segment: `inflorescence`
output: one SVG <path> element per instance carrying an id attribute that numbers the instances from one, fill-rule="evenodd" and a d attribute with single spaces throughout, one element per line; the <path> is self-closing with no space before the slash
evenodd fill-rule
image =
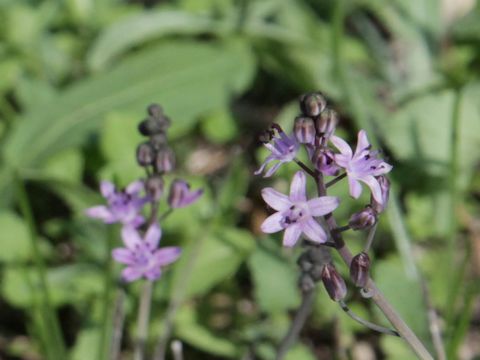
<path id="1" fill-rule="evenodd" d="M 163 114 L 163 110 L 159 105 L 153 104 L 148 107 L 148 117 L 139 124 L 138 131 L 149 139 L 138 146 L 136 155 L 137 163 L 145 169 L 146 179 L 140 179 L 133 182 L 124 189 L 117 189 L 114 184 L 108 181 L 102 181 L 100 185 L 101 194 L 107 200 L 107 205 L 99 205 L 85 210 L 88 216 L 99 219 L 108 224 L 121 223 L 123 246 L 112 251 L 112 256 L 114 260 L 126 266 L 122 272 L 123 280 L 130 282 L 143 277 L 152 281 L 157 279 L 161 276 L 163 267 L 177 260 L 181 253 L 180 247 L 159 247 L 162 233 L 160 223 L 173 209 L 185 207 L 195 202 L 202 194 L 202 190 L 191 191 L 188 183 L 184 180 L 176 179 L 171 182 L 169 193 L 166 199 L 169 209 L 165 214 L 158 216 L 159 204 L 164 198 L 164 188 L 165 176 L 175 170 L 175 158 L 173 150 L 168 146 L 167 137 L 167 131 L 170 125 L 170 119 Z M 147 219 L 143 214 L 146 204 L 150 204 L 150 214 Z"/>
<path id="2" fill-rule="evenodd" d="M 349 230 L 371 230 L 364 251 L 354 257 L 350 267 L 351 281 L 358 287 L 365 287 L 369 278 L 370 259 L 368 254 L 378 217 L 386 208 L 388 200 L 390 184 L 386 174 L 392 169 L 391 165 L 382 160 L 380 152 L 372 149 L 365 130 L 359 130 L 355 152 L 345 140 L 334 134 L 339 121 L 335 111 L 328 108 L 325 98 L 319 93 L 311 93 L 300 96 L 300 106 L 301 114 L 294 119 L 292 133 L 287 135 L 279 125 L 275 124 L 260 137 L 271 153 L 255 174 L 263 173 L 269 163 L 274 162 L 273 166 L 266 170 L 264 177 L 271 177 L 283 163 L 295 162 L 302 168 L 293 175 L 288 196 L 270 188 L 265 188 L 262 192 L 263 199 L 275 212 L 262 223 L 261 228 L 264 233 L 275 233 L 283 230 L 283 246 L 290 247 L 296 245 L 302 236 L 306 239 L 307 249 L 300 257 L 298 262 L 301 270 L 300 285 L 303 291 L 311 291 L 317 281 L 322 281 L 330 297 L 336 301 L 340 301 L 346 296 L 347 290 L 345 282 L 335 268 L 328 248 L 341 246 L 335 238 L 334 233 Z M 361 210 L 351 215 L 348 224 L 341 228 L 331 229 L 326 223 L 341 202 L 340 198 L 326 195 L 327 187 L 331 186 L 344 178 L 348 180 L 349 193 L 355 199 L 359 198 L 363 190 L 362 183 L 366 185 L 371 193 L 370 202 Z M 313 177 L 317 186 L 318 194 L 312 197 L 307 196 L 307 176 Z M 301 162 L 297 157 L 302 147 L 306 150 L 310 163 Z M 324 178 L 334 176 L 332 180 L 327 182 Z"/>

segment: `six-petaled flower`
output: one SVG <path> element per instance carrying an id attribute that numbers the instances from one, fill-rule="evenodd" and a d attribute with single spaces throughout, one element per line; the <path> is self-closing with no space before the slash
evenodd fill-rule
<path id="1" fill-rule="evenodd" d="M 271 168 L 266 171 L 264 177 L 269 177 L 273 175 L 282 164 L 294 160 L 299 150 L 300 146 L 296 139 L 294 135 L 289 136 L 279 129 L 279 137 L 275 137 L 272 139 L 272 143 L 266 143 L 263 145 L 272 152 L 266 159 L 259 169 L 255 171 L 255 175 L 261 174 L 269 163 L 273 161 L 278 161 Z"/>
<path id="2" fill-rule="evenodd" d="M 262 192 L 262 196 L 266 203 L 277 212 L 270 216 L 262 223 L 261 228 L 264 233 L 273 233 L 284 230 L 283 245 L 287 247 L 291 247 L 295 245 L 302 233 L 310 240 L 317 243 L 325 243 L 327 240 L 327 236 L 324 230 L 314 217 L 322 216 L 332 212 L 339 205 L 339 201 L 338 197 L 328 196 L 319 197 L 308 200 L 306 194 L 306 174 L 302 171 L 298 171 L 294 176 L 291 184 L 289 196 L 283 194 L 272 188 L 265 188 Z"/>
<path id="3" fill-rule="evenodd" d="M 392 166 L 380 159 L 378 151 L 372 151 L 365 130 L 361 130 L 358 134 L 358 139 L 355 153 L 353 153 L 347 142 L 337 136 L 332 136 L 330 140 L 341 153 L 335 155 L 335 161 L 337 165 L 345 169 L 348 177 L 350 194 L 353 198 L 357 198 L 361 195 L 362 189 L 360 181 L 364 183 L 370 188 L 373 197 L 380 205 L 384 201 L 381 187 L 376 177 L 388 173 L 392 168 Z"/>
<path id="4" fill-rule="evenodd" d="M 153 224 L 148 228 L 143 239 L 138 231 L 132 227 L 126 226 L 122 228 L 122 237 L 125 247 L 123 248 L 117 248 L 112 251 L 112 256 L 116 261 L 128 266 L 122 272 L 122 277 L 125 281 L 130 282 L 143 277 L 152 281 L 158 279 L 161 275 L 163 267 L 177 260 L 182 250 L 178 247 L 170 247 L 158 248 L 159 243 L 161 236 L 161 229 L 157 224 Z"/>
<path id="5" fill-rule="evenodd" d="M 133 227 L 137 227 L 143 224 L 145 219 L 140 213 L 143 207 L 148 200 L 144 197 L 140 197 L 140 193 L 144 190 L 144 183 L 141 181 L 137 181 L 133 182 L 122 191 L 118 191 L 115 187 L 113 183 L 106 181 L 102 181 L 100 187 L 101 194 L 106 198 L 108 205 L 101 205 L 92 207 L 86 210 L 86 214 L 93 218 L 97 218 L 108 224 L 119 222 Z"/>

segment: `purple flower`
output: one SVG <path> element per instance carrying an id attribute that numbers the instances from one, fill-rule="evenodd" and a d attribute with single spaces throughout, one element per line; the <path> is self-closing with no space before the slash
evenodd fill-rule
<path id="1" fill-rule="evenodd" d="M 106 206 L 101 205 L 89 208 L 86 211 L 87 216 L 94 218 L 98 218 L 108 224 L 119 222 L 129 226 L 137 227 L 144 223 L 144 217 L 139 213 L 147 200 L 146 198 L 140 198 L 139 193 L 144 189 L 144 185 L 142 181 L 135 181 L 128 185 L 124 191 L 117 191 L 113 183 L 106 181 L 102 181 L 100 187 L 101 194 L 106 198 L 108 205 Z"/>
<path id="2" fill-rule="evenodd" d="M 203 190 L 200 189 L 193 191 L 190 190 L 190 185 L 186 181 L 180 180 L 174 180 L 171 185 L 168 200 L 170 207 L 175 208 L 180 208 L 185 207 L 193 203 L 203 194 Z"/>
<path id="3" fill-rule="evenodd" d="M 161 275 L 161 268 L 177 260 L 182 250 L 178 247 L 173 247 L 157 248 L 161 237 L 161 229 L 157 224 L 153 224 L 147 230 L 143 240 L 137 230 L 130 226 L 123 227 L 122 232 L 122 237 L 126 248 L 117 248 L 112 251 L 112 256 L 117 262 L 128 265 L 122 272 L 122 278 L 128 282 L 134 281 L 142 276 L 149 280 L 157 280 Z"/>
<path id="4" fill-rule="evenodd" d="M 363 190 L 359 181 L 363 182 L 370 188 L 372 195 L 377 202 L 382 203 L 383 199 L 381 187 L 378 181 L 375 177 L 389 172 L 393 167 L 379 158 L 378 151 L 371 151 L 371 145 L 368 140 L 365 130 L 359 130 L 357 145 L 354 155 L 349 145 L 344 140 L 337 136 L 332 136 L 331 140 L 341 153 L 335 155 L 335 162 L 341 167 L 345 168 L 348 177 L 350 194 L 354 198 L 358 198 Z"/>
<path id="5" fill-rule="evenodd" d="M 298 171 L 294 176 L 291 184 L 289 196 L 280 193 L 272 188 L 266 188 L 262 190 L 262 196 L 266 203 L 277 212 L 270 216 L 262 223 L 261 228 L 264 233 L 273 233 L 284 230 L 283 245 L 287 247 L 293 247 L 303 232 L 307 238 L 314 242 L 323 243 L 327 242 L 327 235 L 321 226 L 313 217 L 325 215 L 333 211 L 339 204 L 339 200 L 337 197 L 327 196 L 315 198 L 307 200 L 306 193 L 306 174 L 302 171 Z"/>
<path id="6" fill-rule="evenodd" d="M 298 152 L 299 148 L 299 144 L 296 139 L 294 135 L 288 136 L 283 131 L 279 130 L 279 137 L 275 137 L 272 139 L 272 143 L 267 143 L 263 145 L 271 151 L 271 155 L 269 155 L 261 166 L 254 174 L 258 175 L 263 172 L 266 166 L 271 162 L 277 160 L 278 162 L 269 169 L 263 177 L 268 177 L 272 176 L 283 163 L 289 162 L 293 160 L 296 156 Z"/>

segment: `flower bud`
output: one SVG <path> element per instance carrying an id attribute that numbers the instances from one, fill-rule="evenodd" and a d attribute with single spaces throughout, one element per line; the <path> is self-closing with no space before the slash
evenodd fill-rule
<path id="1" fill-rule="evenodd" d="M 148 114 L 155 118 L 158 118 L 162 116 L 163 115 L 163 111 L 162 107 L 158 104 L 154 104 L 156 103 L 149 105 L 147 109 Z"/>
<path id="2" fill-rule="evenodd" d="M 154 149 L 156 150 L 160 150 L 166 146 L 167 144 L 167 137 L 165 133 L 160 133 L 150 136 L 150 142 Z"/>
<path id="3" fill-rule="evenodd" d="M 369 228 L 375 224 L 377 220 L 377 214 L 375 210 L 370 206 L 366 206 L 363 210 L 355 213 L 351 216 L 348 223 L 351 229 L 356 230 L 361 230 Z"/>
<path id="4" fill-rule="evenodd" d="M 193 191 L 190 190 L 190 185 L 186 181 L 180 180 L 174 180 L 171 185 L 168 199 L 168 203 L 171 208 L 180 208 L 185 207 L 193 203 L 202 195 L 203 191 L 201 189 Z"/>
<path id="5" fill-rule="evenodd" d="M 137 161 L 140 166 L 148 166 L 152 164 L 155 158 L 155 152 L 153 148 L 149 142 L 146 142 L 141 144 L 137 147 L 137 151 L 136 155 Z"/>
<path id="6" fill-rule="evenodd" d="M 377 202 L 373 197 L 372 195 L 370 203 L 372 207 L 377 213 L 381 213 L 382 212 L 386 209 L 388 202 L 389 199 L 390 183 L 389 179 L 385 176 L 383 175 L 379 175 L 381 176 L 376 177 L 381 189 L 382 199 L 382 203 Z"/>
<path id="7" fill-rule="evenodd" d="M 156 170 L 160 173 L 165 173 L 173 171 L 173 170 L 175 166 L 175 159 L 173 151 L 168 147 L 167 146 L 163 146 L 157 153 L 154 164 Z"/>
<path id="8" fill-rule="evenodd" d="M 337 165 L 334 160 L 334 153 L 331 149 L 325 148 L 318 148 L 313 154 L 311 159 L 316 169 L 326 175 L 334 176 L 337 175 L 340 169 Z"/>
<path id="9" fill-rule="evenodd" d="M 294 133 L 296 138 L 299 143 L 306 144 L 313 144 L 315 137 L 316 133 L 315 126 L 313 119 L 303 116 L 299 116 L 295 118 L 294 129 Z"/>
<path id="10" fill-rule="evenodd" d="M 316 120 L 316 129 L 319 135 L 325 138 L 330 138 L 333 134 L 338 124 L 338 116 L 335 111 L 330 109 L 325 109 Z"/>
<path id="11" fill-rule="evenodd" d="M 144 120 L 139 124 L 138 129 L 141 134 L 145 136 L 151 136 L 156 134 L 163 133 L 167 130 L 170 125 L 170 121 L 166 116 L 162 115 L 158 118 L 151 116 Z"/>
<path id="12" fill-rule="evenodd" d="M 350 267 L 350 277 L 353 282 L 357 287 L 364 288 L 368 281 L 369 277 L 370 259 L 367 253 L 361 252 L 355 256 L 352 260 Z"/>
<path id="13" fill-rule="evenodd" d="M 162 176 L 156 174 L 148 178 L 145 184 L 145 188 L 146 192 L 150 199 L 154 201 L 158 201 L 161 197 L 163 195 L 164 189 L 164 182 Z"/>
<path id="14" fill-rule="evenodd" d="M 347 289 L 345 282 L 332 264 L 329 263 L 324 266 L 322 274 L 322 281 L 328 294 L 332 300 L 337 301 L 341 300 L 346 297 Z"/>
<path id="15" fill-rule="evenodd" d="M 300 99 L 300 107 L 303 114 L 307 116 L 314 117 L 318 116 L 326 107 L 326 101 L 322 94 L 318 93 L 309 93 L 301 96 Z"/>
<path id="16" fill-rule="evenodd" d="M 303 252 L 305 253 L 301 254 L 297 261 L 297 263 L 302 272 L 306 272 L 310 271 L 313 265 L 310 258 L 309 257 L 307 252 Z"/>

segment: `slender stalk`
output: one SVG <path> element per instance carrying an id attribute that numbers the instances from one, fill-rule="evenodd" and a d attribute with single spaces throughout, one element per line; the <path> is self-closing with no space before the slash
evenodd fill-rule
<path id="1" fill-rule="evenodd" d="M 325 187 L 328 188 L 335 184 L 341 180 L 346 177 L 347 174 L 346 173 L 342 173 L 330 181 L 325 184 Z"/>
<path id="2" fill-rule="evenodd" d="M 184 359 L 183 354 L 183 344 L 178 340 L 174 340 L 171 345 L 171 348 L 174 360 L 182 360 Z"/>
<path id="3" fill-rule="evenodd" d="M 111 323 L 110 318 L 111 314 L 110 310 L 113 287 L 113 283 L 112 279 L 113 273 L 113 262 L 111 256 L 111 252 L 113 247 L 114 235 L 113 227 L 109 227 L 109 232 L 107 236 L 106 246 L 104 280 L 103 309 L 103 313 L 102 317 L 103 319 L 103 327 L 99 344 L 98 353 L 98 360 L 102 360 L 107 358 L 106 353 L 109 347 L 107 343 L 107 340 L 111 331 Z"/>
<path id="4" fill-rule="evenodd" d="M 315 297 L 315 289 L 302 293 L 302 303 L 296 314 L 287 334 L 286 335 L 279 345 L 276 356 L 275 360 L 282 360 L 285 356 L 290 348 L 296 341 L 298 337 L 300 332 L 303 327 L 308 316 L 311 312 Z"/>
<path id="5" fill-rule="evenodd" d="M 38 234 L 35 223 L 33 213 L 23 181 L 20 176 L 16 174 L 17 195 L 20 209 L 24 218 L 27 222 L 30 236 L 33 260 L 38 274 L 40 291 L 41 295 L 40 299 L 42 308 L 42 315 L 44 316 L 47 329 L 51 334 L 49 344 L 55 354 L 55 359 L 66 359 L 66 351 L 58 320 L 53 306 L 51 300 L 47 282 L 46 270 L 40 249 L 40 245 L 38 239 Z"/>
<path id="6" fill-rule="evenodd" d="M 113 329 L 110 343 L 109 360 L 118 360 L 119 358 L 123 332 L 123 326 L 125 318 L 124 304 L 125 294 L 123 290 L 119 288 L 114 305 L 113 318 Z"/>
<path id="7" fill-rule="evenodd" d="M 344 301 L 339 301 L 339 304 L 344 312 L 348 315 L 353 319 L 364 326 L 380 333 L 382 333 L 395 336 L 400 336 L 398 332 L 394 330 L 383 327 L 368 321 L 362 318 L 357 315 L 352 311 L 350 309 L 346 304 Z"/>
<path id="8" fill-rule="evenodd" d="M 371 278 L 367 282 L 366 288 L 369 290 L 372 299 L 397 331 L 419 358 L 423 360 L 433 360 L 433 358 L 425 347 L 412 330 L 411 330 L 377 287 Z M 339 245 L 337 249 L 340 255 L 349 269 L 353 256 L 352 254 L 345 244 L 341 234 L 333 230 L 337 228 L 336 221 L 332 214 L 329 214 L 324 217 L 333 240 Z M 326 196 L 326 189 L 324 184 L 322 175 L 320 173 L 317 178 L 317 188 L 319 196 Z"/>
<path id="9" fill-rule="evenodd" d="M 134 355 L 134 360 L 143 360 L 145 357 L 145 352 L 146 344 L 148 336 L 148 329 L 150 314 L 151 302 L 153 285 L 153 281 L 146 280 L 144 284 L 142 289 L 142 293 L 140 299 L 140 303 L 137 324 L 137 338 L 135 346 Z"/>
<path id="10" fill-rule="evenodd" d="M 368 253 L 372 245 L 376 232 L 378 223 L 375 223 L 369 230 L 364 248 L 364 252 L 367 253 Z"/>
<path id="11" fill-rule="evenodd" d="M 300 160 L 296 158 L 294 160 L 304 171 L 310 175 L 310 176 L 315 177 L 315 172 L 311 169 L 304 163 Z"/>

